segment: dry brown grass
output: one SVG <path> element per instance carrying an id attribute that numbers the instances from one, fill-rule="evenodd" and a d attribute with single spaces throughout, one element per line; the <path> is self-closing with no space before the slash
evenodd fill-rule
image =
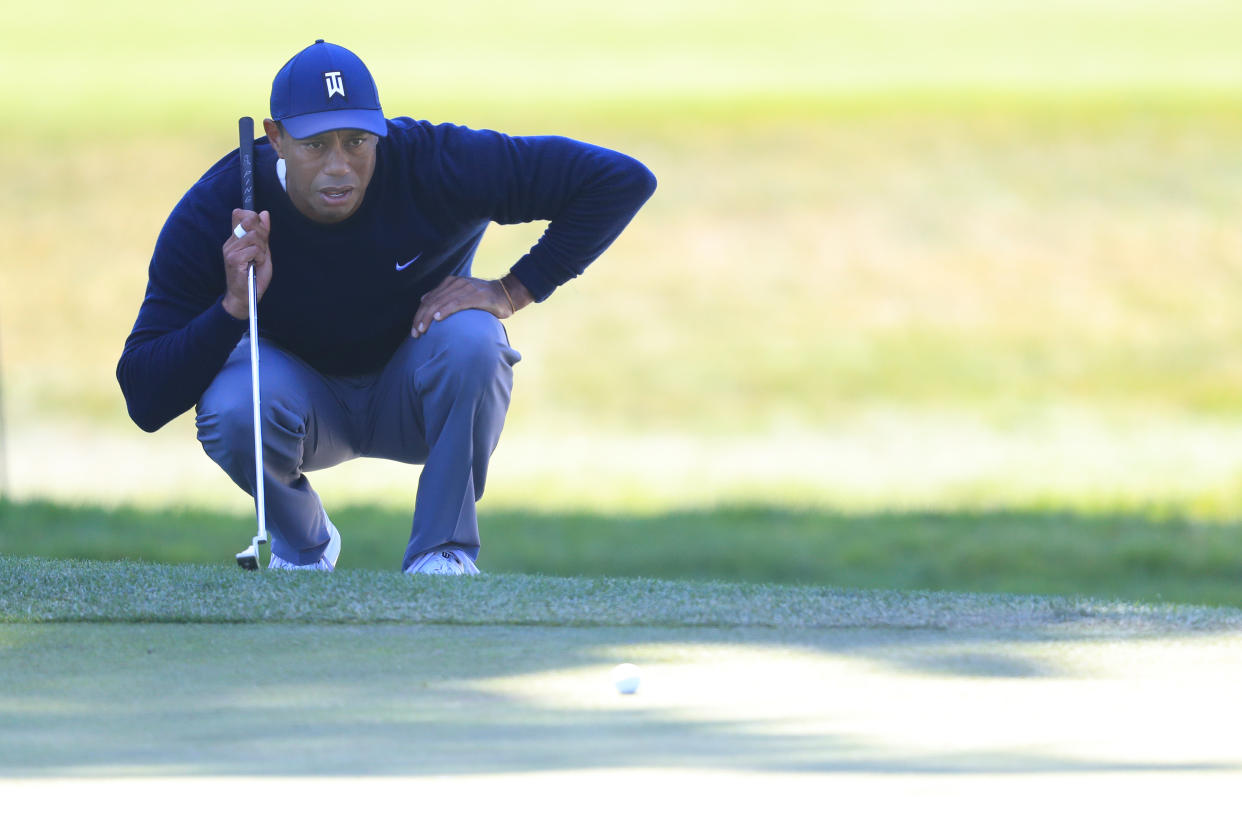
<path id="1" fill-rule="evenodd" d="M 733 130 L 710 126 L 613 141 L 646 160 L 661 178 L 661 191 L 621 240 L 585 277 L 510 323 L 514 341 L 529 357 L 522 370 L 523 415 L 538 421 L 553 412 L 618 426 L 757 428 L 783 417 L 815 425 L 826 414 L 877 405 L 1153 405 L 1191 412 L 1233 412 L 1242 406 L 1242 355 L 1238 343 L 1242 239 L 1229 210 L 1242 167 L 1242 119 L 1202 113 L 1180 120 L 1135 117 L 1065 123 L 916 116 L 773 121 Z M 0 305 L 10 404 L 17 413 L 123 419 L 111 371 L 142 294 L 146 262 L 163 217 L 194 178 L 227 146 L 203 139 L 105 143 L 42 159 L 32 147 L 6 156 L 0 174 L 14 184 L 0 214 L 7 260 Z M 480 274 L 500 272 L 534 240 L 539 228 L 498 228 L 480 255 Z"/>
<path id="2" fill-rule="evenodd" d="M 535 485 L 556 502 L 581 500 L 547 443 L 566 433 L 624 444 L 599 458 L 613 473 L 587 498 L 600 505 L 743 496 L 818 501 L 973 498 L 1003 482 L 1006 459 L 944 477 L 899 463 L 851 496 L 851 475 L 896 458 L 863 453 L 834 466 L 850 438 L 875 443 L 874 421 L 897 415 L 931 440 L 982 440 L 1015 428 L 1014 444 L 994 455 L 1013 459 L 1026 477 L 1006 490 L 1018 499 L 1042 497 L 1061 484 L 1069 499 L 1093 497 L 1061 473 L 1042 475 L 1026 453 L 1034 440 L 1050 439 L 1058 470 L 1073 460 L 1078 442 L 1117 438 L 1099 450 L 1111 472 L 1086 478 L 1140 500 L 1145 493 L 1220 509 L 1235 489 L 1236 466 L 1186 461 L 1188 479 L 1168 488 L 1181 446 L 1199 446 L 1242 408 L 1241 236 L 1232 219 L 1233 196 L 1242 184 L 1242 115 L 1191 109 L 1178 115 L 872 113 L 761 119 L 741 125 L 668 123 L 646 132 L 585 126 L 583 137 L 615 145 L 645 159 L 661 178 L 661 190 L 624 236 L 582 279 L 509 322 L 511 337 L 524 354 L 511 419 L 512 458 L 522 468 L 513 498 Z M 13 184 L 0 203 L 0 240 L 7 257 L 0 292 L 0 332 L 14 465 L 28 475 L 42 466 L 48 423 L 64 423 L 63 445 L 80 445 L 73 432 L 136 434 L 126 420 L 112 369 L 141 297 L 150 248 L 168 209 L 227 145 L 211 136 L 86 144 L 46 157 L 30 145 L 0 158 L 0 176 Z M 495 228 L 479 257 L 478 274 L 499 273 L 534 241 L 540 227 Z M 1168 453 L 1143 448 L 1133 480 L 1117 452 L 1141 439 L 1146 425 L 1171 435 Z M 834 472 L 774 467 L 792 439 L 807 446 L 807 462 Z M 672 464 L 643 484 L 622 460 L 631 455 Z M 1047 418 L 1068 409 L 1077 425 L 1048 438 Z M 689 492 L 704 468 L 716 468 L 712 485 Z M 673 455 L 662 455 L 663 437 L 626 439 L 636 434 L 673 435 Z M 717 438 L 730 446 L 714 465 L 711 446 Z M 739 457 L 768 457 L 738 472 Z M 752 439 L 771 443 L 771 453 L 749 448 Z M 943 422 L 974 423 L 960 433 Z"/>

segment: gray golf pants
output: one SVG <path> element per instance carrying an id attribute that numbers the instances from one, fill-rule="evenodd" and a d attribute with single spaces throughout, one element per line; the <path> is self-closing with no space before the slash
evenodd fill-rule
<path id="1" fill-rule="evenodd" d="M 377 457 L 422 465 L 411 532 L 401 567 L 405 568 L 422 552 L 445 547 L 457 547 L 476 559 L 480 544 L 475 505 L 483 493 L 489 459 L 498 441 L 510 399 L 513 366 L 519 359 L 498 319 L 483 310 L 465 310 L 432 324 L 420 338 L 407 338 L 380 372 L 358 376 L 326 376 L 265 338 L 260 341 L 260 388 L 266 513 L 273 554 L 296 565 L 318 562 L 329 540 L 322 506 L 303 472 L 330 467 L 356 457 Z M 248 336 L 243 338 L 197 404 L 198 437 L 208 455 L 244 490 L 254 496 L 255 463 Z"/>

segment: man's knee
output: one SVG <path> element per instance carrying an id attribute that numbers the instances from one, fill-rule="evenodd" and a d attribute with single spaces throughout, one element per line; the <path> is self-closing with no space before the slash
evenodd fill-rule
<path id="1" fill-rule="evenodd" d="M 222 466 L 235 459 L 248 459 L 253 463 L 254 431 L 253 409 L 249 382 L 242 388 L 233 388 L 229 382 L 214 383 L 200 400 L 196 415 L 197 435 L 208 455 Z M 262 435 L 265 450 L 291 441 L 298 442 L 305 437 L 306 429 L 305 419 L 291 402 L 276 394 L 260 394 L 260 412 Z M 285 456 L 288 452 L 273 452 L 265 457 L 265 462 Z"/>
<path id="2" fill-rule="evenodd" d="M 485 382 L 493 379 L 498 375 L 507 375 L 511 366 L 520 359 L 520 355 L 510 347 L 503 327 L 495 317 L 486 311 L 473 309 L 459 312 L 434 324 L 428 333 L 434 336 L 430 343 L 436 352 L 431 360 L 439 364 L 446 373 L 459 377 L 472 378 Z"/>

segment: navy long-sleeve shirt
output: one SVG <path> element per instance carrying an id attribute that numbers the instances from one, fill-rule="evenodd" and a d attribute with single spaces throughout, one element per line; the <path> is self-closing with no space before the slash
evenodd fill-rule
<path id="1" fill-rule="evenodd" d="M 638 161 L 611 150 L 555 136 L 521 137 L 400 118 L 388 121 L 388 135 L 378 141 L 375 171 L 358 211 L 339 224 L 318 224 L 299 213 L 277 178 L 275 151 L 264 137 L 255 142 L 255 211 L 270 210 L 273 278 L 260 304 L 259 332 L 326 374 L 353 375 L 379 370 L 406 337 L 421 297 L 449 275 L 470 275 L 473 258 L 487 225 L 550 220 L 545 234 L 510 270 L 539 302 L 581 272 L 612 243 L 655 189 L 655 177 Z M 242 203 L 237 151 L 216 162 L 179 202 L 161 230 L 150 265 L 147 292 L 116 369 L 131 418 L 146 431 L 156 430 L 196 404 L 249 325 L 230 316 L 221 305 L 226 290 L 222 246 L 231 231 L 231 212 Z"/>

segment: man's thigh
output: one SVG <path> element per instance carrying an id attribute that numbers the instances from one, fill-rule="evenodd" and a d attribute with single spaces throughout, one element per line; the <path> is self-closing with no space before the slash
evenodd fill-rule
<path id="1" fill-rule="evenodd" d="M 468 399 L 474 392 L 468 387 L 473 384 L 489 387 L 499 381 L 504 385 L 506 402 L 514 364 L 521 356 L 510 347 L 505 329 L 498 319 L 486 311 L 471 309 L 456 313 L 434 324 L 419 338 L 407 338 L 388 362 L 370 391 L 369 411 L 361 446 L 362 454 L 411 463 L 425 463 L 429 453 L 427 416 L 434 411 L 434 399 L 443 402 L 459 393 Z M 447 383 L 458 387 L 445 394 L 442 385 Z M 433 412 L 442 416 L 445 411 Z"/>

